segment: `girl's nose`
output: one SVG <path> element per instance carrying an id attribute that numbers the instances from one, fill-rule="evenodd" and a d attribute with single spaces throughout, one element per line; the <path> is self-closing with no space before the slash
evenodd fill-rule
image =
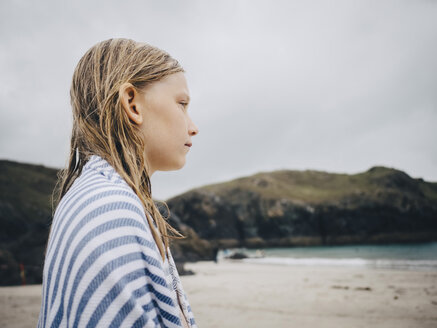
<path id="1" fill-rule="evenodd" d="M 198 128 L 190 118 L 189 133 L 189 135 L 192 136 L 197 135 L 199 133 L 199 129 Z"/>

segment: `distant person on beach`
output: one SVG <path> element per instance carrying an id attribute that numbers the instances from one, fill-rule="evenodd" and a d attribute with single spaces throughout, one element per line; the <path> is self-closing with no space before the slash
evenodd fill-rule
<path id="1" fill-rule="evenodd" d="M 218 263 L 218 257 L 219 251 L 219 247 L 214 247 L 213 250 L 213 258 L 215 263 Z"/>
<path id="2" fill-rule="evenodd" d="M 153 201 L 150 178 L 155 171 L 177 170 L 183 167 L 194 136 L 198 134 L 198 129 L 188 114 L 189 92 L 183 69 L 177 61 L 164 51 L 150 45 L 126 39 L 111 39 L 96 44 L 81 58 L 74 72 L 70 93 L 73 113 L 73 126 L 68 164 L 59 177 L 57 202 L 47 247 L 43 275 L 43 291 L 38 327 L 197 327 L 169 247 L 169 238 L 184 237 L 163 218 Z"/>

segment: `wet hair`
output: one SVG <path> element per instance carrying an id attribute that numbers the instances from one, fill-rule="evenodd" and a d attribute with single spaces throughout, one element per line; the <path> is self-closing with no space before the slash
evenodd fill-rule
<path id="1" fill-rule="evenodd" d="M 120 175 L 132 189 L 139 198 L 144 208 L 152 234 L 163 260 L 165 259 L 170 238 L 184 238 L 181 234 L 169 224 L 159 211 L 153 200 L 148 166 L 145 156 L 145 147 L 143 138 L 138 126 L 132 123 L 122 107 L 119 91 L 123 83 L 130 83 L 139 91 L 149 84 L 159 80 L 171 74 L 184 71 L 180 64 L 167 53 L 162 50 L 147 44 L 121 38 L 111 39 L 98 43 L 88 50 L 80 60 L 74 72 L 70 92 L 73 120 L 70 154 L 66 168 L 60 171 L 57 184 L 53 196 L 56 200 L 53 204 L 53 209 L 72 185 L 75 180 L 81 173 L 83 167 L 92 154 L 98 155 L 107 161 Z M 166 212 L 170 213 L 167 204 L 162 203 L 166 208 Z"/>

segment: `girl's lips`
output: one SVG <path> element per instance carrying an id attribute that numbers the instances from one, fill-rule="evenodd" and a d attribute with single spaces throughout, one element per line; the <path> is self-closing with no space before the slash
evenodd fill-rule
<path id="1" fill-rule="evenodd" d="M 192 145 L 192 143 L 186 143 L 185 145 L 189 147 L 193 146 Z"/>

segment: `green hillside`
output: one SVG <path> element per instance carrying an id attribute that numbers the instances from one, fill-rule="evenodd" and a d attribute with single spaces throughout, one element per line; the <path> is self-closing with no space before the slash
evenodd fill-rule
<path id="1" fill-rule="evenodd" d="M 426 182 L 422 179 L 415 179 L 400 170 L 382 167 L 374 167 L 365 172 L 356 174 L 341 174 L 310 170 L 303 171 L 287 170 L 264 172 L 230 181 L 197 188 L 168 200 L 173 213 L 177 215 L 204 238 L 238 246 L 254 247 L 360 243 L 416 242 L 437 240 L 437 183 Z"/>
<path id="2" fill-rule="evenodd" d="M 369 199 L 380 200 L 381 192 L 389 190 L 402 195 L 422 195 L 430 201 L 437 202 L 437 183 L 426 182 L 422 179 L 413 179 L 403 172 L 395 169 L 383 167 L 374 167 L 365 172 L 352 175 L 347 174 L 329 173 L 321 171 L 307 170 L 303 171 L 285 170 L 259 173 L 252 176 L 240 178 L 227 182 L 205 186 L 201 189 L 221 195 L 229 196 L 234 191 L 240 189 L 255 193 L 266 199 L 285 198 L 296 201 L 314 204 L 331 203 L 337 203 L 343 199 L 355 195 L 363 196 Z"/>
<path id="3" fill-rule="evenodd" d="M 15 285 L 21 283 L 19 265 L 24 265 L 27 284 L 41 283 L 43 260 L 52 218 L 51 195 L 56 183 L 58 170 L 30 164 L 25 164 L 2 160 L 0 164 L 0 285 Z M 188 226 L 180 224 L 180 230 L 190 238 L 172 242 L 172 253 L 177 263 L 189 260 L 209 259 L 212 255 L 211 245 L 206 241 L 199 239 L 196 233 Z M 177 223 L 177 217 L 172 218 Z"/>

